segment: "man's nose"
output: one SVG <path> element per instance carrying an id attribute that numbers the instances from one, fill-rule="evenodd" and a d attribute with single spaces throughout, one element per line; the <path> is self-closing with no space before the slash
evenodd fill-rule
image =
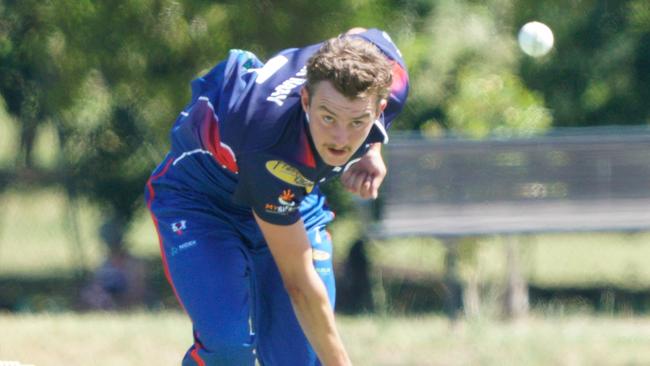
<path id="1" fill-rule="evenodd" d="M 332 143 L 334 143 L 339 148 L 344 146 L 347 145 L 348 141 L 348 132 L 344 125 L 343 127 L 341 124 L 334 126 L 334 127 L 332 131 Z"/>

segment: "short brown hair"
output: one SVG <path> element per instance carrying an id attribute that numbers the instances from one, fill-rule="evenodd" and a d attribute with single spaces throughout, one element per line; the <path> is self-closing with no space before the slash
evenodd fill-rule
<path id="1" fill-rule="evenodd" d="M 377 102 L 387 97 L 392 80 L 392 65 L 388 58 L 373 44 L 360 38 L 344 36 L 326 40 L 321 47 L 307 62 L 307 81 L 305 85 L 311 97 L 313 89 L 318 82 L 326 80 L 331 82 L 336 90 L 351 99 L 373 95 L 379 96 Z"/>

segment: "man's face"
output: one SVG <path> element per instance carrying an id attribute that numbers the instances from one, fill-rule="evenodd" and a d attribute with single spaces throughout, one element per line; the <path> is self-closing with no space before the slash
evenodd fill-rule
<path id="1" fill-rule="evenodd" d="M 365 140 L 371 130 L 374 121 L 386 104 L 385 100 L 377 103 L 377 96 L 373 96 L 351 99 L 338 92 L 329 81 L 322 81 L 314 85 L 311 97 L 305 87 L 301 91 L 301 99 L 302 105 L 309 118 L 309 127 L 315 147 L 322 160 L 327 164 L 333 166 L 340 166 L 346 164 L 355 152 Z"/>

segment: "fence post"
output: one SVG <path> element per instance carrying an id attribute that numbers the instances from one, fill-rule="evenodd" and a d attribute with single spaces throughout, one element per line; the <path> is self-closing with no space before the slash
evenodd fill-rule
<path id="1" fill-rule="evenodd" d="M 521 242 L 518 237 L 511 235 L 506 235 L 504 239 L 506 243 L 506 268 L 507 272 L 505 296 L 504 310 L 504 314 L 507 319 L 515 319 L 524 317 L 528 314 L 529 306 L 528 286 L 526 281 L 522 274 L 520 256 L 520 246 Z"/>
<path id="2" fill-rule="evenodd" d="M 446 250 L 444 264 L 444 276 L 443 281 L 445 289 L 444 300 L 444 309 L 445 313 L 450 320 L 456 320 L 458 317 L 463 306 L 463 291 L 460 279 L 458 273 L 458 239 L 454 238 L 442 239 Z"/>

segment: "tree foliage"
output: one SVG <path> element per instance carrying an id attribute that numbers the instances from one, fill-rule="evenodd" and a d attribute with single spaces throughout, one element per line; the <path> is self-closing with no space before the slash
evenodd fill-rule
<path id="1" fill-rule="evenodd" d="M 555 126 L 634 125 L 650 123 L 650 94 L 648 87 L 650 80 L 650 2 L 643 0 L 624 0 L 620 1 L 590 0 L 564 2 L 537 2 L 520 0 L 514 16 L 515 22 L 520 24 L 529 19 L 536 18 L 546 23 L 555 31 L 556 41 L 555 51 L 539 62 L 526 58 L 520 65 L 519 72 L 529 87 L 542 91 L 548 107 L 552 110 Z"/>

